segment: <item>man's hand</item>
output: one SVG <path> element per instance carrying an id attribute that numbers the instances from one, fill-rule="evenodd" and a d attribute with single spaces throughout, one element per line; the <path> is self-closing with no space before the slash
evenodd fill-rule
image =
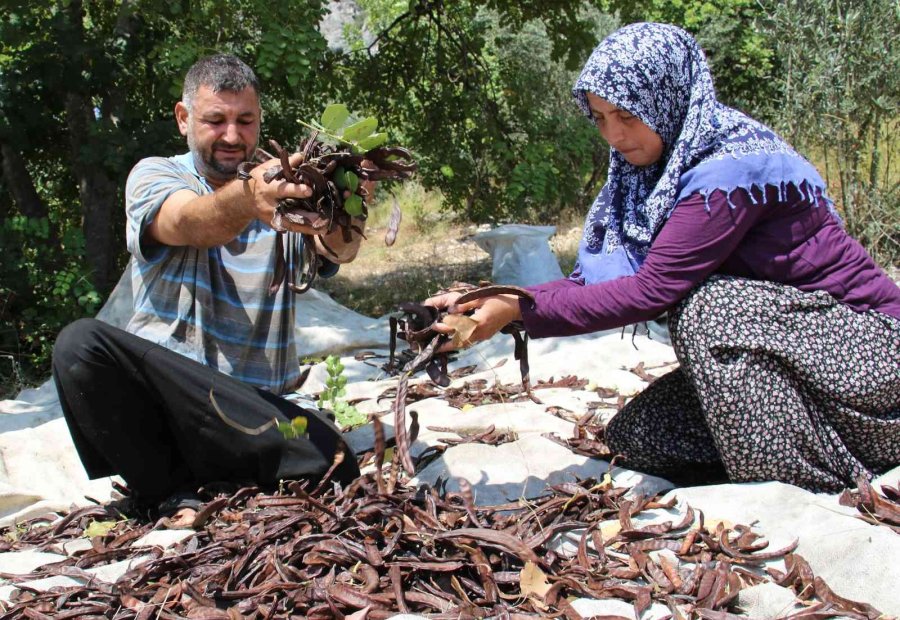
<path id="1" fill-rule="evenodd" d="M 452 314 L 463 314 L 471 310 L 476 310 L 471 316 L 478 324 L 469 339 L 467 346 L 489 339 L 509 323 L 521 319 L 519 300 L 518 296 L 505 294 L 491 296 L 456 305 L 456 301 L 463 293 L 451 292 L 426 299 L 424 305 L 445 309 Z M 439 322 L 434 325 L 435 331 L 449 335 L 454 333 L 454 328 Z M 446 352 L 455 350 L 449 341 L 439 348 L 437 352 Z"/>
<path id="2" fill-rule="evenodd" d="M 312 188 L 304 184 L 296 184 L 283 179 L 266 182 L 263 177 L 267 171 L 276 166 L 280 166 L 280 159 L 273 158 L 253 168 L 249 173 L 250 179 L 244 182 L 252 195 L 251 204 L 254 216 L 267 225 L 271 225 L 278 201 L 287 198 L 293 198 L 304 199 L 312 196 Z M 303 211 L 298 213 L 306 218 L 310 224 L 305 225 L 297 224 L 284 220 L 284 224 L 290 231 L 307 234 L 316 234 L 322 231 L 313 226 L 321 217 L 316 213 Z M 299 165 L 302 156 L 299 152 L 289 156 L 289 162 L 292 167 Z"/>
<path id="3" fill-rule="evenodd" d="M 304 184 L 296 184 L 281 180 L 266 184 L 262 177 L 267 169 L 277 164 L 279 160 L 270 160 L 256 167 L 251 171 L 249 180 L 235 180 L 228 182 L 211 193 L 202 195 L 186 189 L 174 192 L 165 200 L 158 213 L 144 233 L 147 240 L 172 246 L 191 246 L 199 248 L 207 248 L 226 244 L 242 232 L 253 219 L 258 219 L 270 226 L 278 200 L 285 198 L 307 198 L 312 195 L 312 190 Z M 317 231 L 310 225 L 307 232 L 314 235 Z M 294 162 L 299 162 L 299 154 L 292 156 Z"/>
<path id="4" fill-rule="evenodd" d="M 351 230 L 350 241 L 345 241 L 343 232 L 339 227 L 327 234 L 322 217 L 319 213 L 293 209 L 292 214 L 304 217 L 305 223 L 297 223 L 284 218 L 281 223 L 288 231 L 314 236 L 316 241 L 316 250 L 318 254 L 338 264 L 351 262 L 357 255 L 363 236 L 358 232 Z M 306 184 L 295 184 L 284 180 L 265 183 L 263 176 L 268 169 L 279 164 L 279 159 L 272 159 L 254 168 L 250 173 L 251 178 L 247 183 L 253 184 L 254 203 L 257 207 L 257 218 L 270 225 L 279 199 L 290 197 L 305 198 L 312 196 L 312 190 Z M 369 205 L 373 202 L 375 181 L 362 181 L 357 191 L 359 195 L 367 199 Z M 289 161 L 292 167 L 300 164 L 300 153 L 289 156 Z M 364 231 L 365 223 L 363 219 L 352 218 L 353 225 Z M 352 194 L 348 191 L 344 191 L 345 200 Z"/>

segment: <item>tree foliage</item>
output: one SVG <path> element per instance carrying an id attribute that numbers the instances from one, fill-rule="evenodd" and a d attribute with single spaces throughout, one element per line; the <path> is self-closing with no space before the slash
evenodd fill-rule
<path id="1" fill-rule="evenodd" d="M 896 137 L 900 124 L 900 80 L 896 78 L 900 63 L 900 47 L 896 42 L 896 34 L 900 29 L 900 3 L 881 0 L 789 0 L 771 4 L 771 36 L 784 68 L 777 81 L 781 95 L 777 123 L 796 145 L 808 148 L 822 160 L 825 175 L 842 209 L 848 230 L 886 263 L 900 261 L 900 183 L 898 179 L 900 147 Z"/>
<path id="2" fill-rule="evenodd" d="M 474 221 L 545 220 L 562 207 L 583 203 L 586 180 L 597 180 L 594 170 L 602 167 L 605 159 L 599 137 L 571 103 L 570 89 L 575 76 L 573 72 L 597 42 L 599 25 L 611 25 L 610 18 L 598 24 L 598 11 L 589 11 L 582 1 L 555 2 L 551 11 L 542 2 L 503 2 L 496 0 L 461 2 L 420 1 L 406 4 L 388 0 L 367 0 L 361 3 L 369 15 L 365 27 L 372 35 L 368 41 L 360 36 L 343 60 L 354 80 L 349 85 L 355 100 L 366 99 L 391 126 L 402 128 L 404 141 L 414 146 L 421 159 L 424 182 L 443 191 L 449 207 Z"/>
<path id="3" fill-rule="evenodd" d="M 607 0 L 604 6 L 608 10 L 617 13 L 624 24 L 642 21 L 650 21 L 676 24 L 691 33 L 705 51 L 714 77 L 718 98 L 724 103 L 750 113 L 761 120 L 771 119 L 778 92 L 774 77 L 778 70 L 778 59 L 774 49 L 775 42 L 767 32 L 768 13 L 758 0 Z"/>
<path id="4" fill-rule="evenodd" d="M 707 51 L 720 99 L 785 130 L 793 141 L 822 153 L 852 230 L 890 261 L 898 259 L 896 159 L 897 99 L 897 48 L 891 36 L 897 29 L 897 2 L 876 0 L 565 0 L 550 3 L 533 0 L 357 0 L 363 18 L 345 31 L 346 48 L 330 50 L 317 26 L 327 11 L 326 0 L 275 3 L 264 0 L 6 0 L 0 16 L 0 240 L 5 254 L 0 269 L 0 376 L 9 374 L 3 355 L 45 373 L 54 336 L 68 320 L 94 313 L 125 264 L 123 190 L 128 171 L 143 156 L 181 153 L 186 147 L 171 117 L 185 71 L 198 57 L 218 51 L 235 53 L 256 69 L 263 82 L 264 134 L 290 146 L 304 133 L 298 119 L 309 120 L 329 102 L 342 101 L 361 114 L 376 116 L 397 132 L 389 138 L 415 150 L 425 185 L 442 190 L 448 208 L 473 221 L 551 222 L 561 211 L 582 209 L 593 196 L 605 173 L 608 151 L 572 102 L 570 90 L 579 68 L 596 43 L 619 23 L 653 20 L 674 23 L 692 32 Z"/>

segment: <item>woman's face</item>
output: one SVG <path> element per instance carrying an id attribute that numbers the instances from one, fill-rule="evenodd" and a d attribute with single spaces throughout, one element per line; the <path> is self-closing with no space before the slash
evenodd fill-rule
<path id="1" fill-rule="evenodd" d="M 625 160 L 635 166 L 647 166 L 657 162 L 662 156 L 664 147 L 661 137 L 651 129 L 637 117 L 617 107 L 593 93 L 586 93 L 591 113 L 602 136 L 609 145 L 623 156 Z"/>

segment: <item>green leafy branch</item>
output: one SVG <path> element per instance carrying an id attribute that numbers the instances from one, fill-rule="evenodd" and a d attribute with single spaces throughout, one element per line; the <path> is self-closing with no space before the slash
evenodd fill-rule
<path id="1" fill-rule="evenodd" d="M 356 426 L 366 422 L 366 417 L 353 406 L 342 399 L 346 393 L 347 378 L 343 373 L 345 367 L 337 356 L 329 355 L 326 359 L 326 368 L 328 375 L 325 388 L 320 395 L 318 402 L 319 408 L 329 408 L 335 413 L 336 419 L 341 427 Z"/>
<path id="2" fill-rule="evenodd" d="M 319 121 L 305 122 L 298 119 L 299 123 L 324 135 L 338 142 L 350 146 L 353 153 L 362 154 L 384 144 L 387 140 L 387 133 L 376 131 L 378 127 L 378 120 L 374 117 L 368 117 L 352 122 L 350 112 L 346 105 L 339 103 L 332 103 L 325 108 Z"/>
<path id="3" fill-rule="evenodd" d="M 354 121 L 347 106 L 341 103 L 332 103 L 325 108 L 319 120 L 308 123 L 302 120 L 297 120 L 300 124 L 340 144 L 349 146 L 352 153 L 360 155 L 384 144 L 387 140 L 387 132 L 377 132 L 378 120 L 373 116 Z M 333 179 L 339 189 L 349 191 L 350 195 L 345 201 L 343 207 L 350 215 L 359 216 L 363 211 L 363 199 L 355 193 L 359 185 L 359 177 L 352 171 L 340 167 L 334 172 Z"/>

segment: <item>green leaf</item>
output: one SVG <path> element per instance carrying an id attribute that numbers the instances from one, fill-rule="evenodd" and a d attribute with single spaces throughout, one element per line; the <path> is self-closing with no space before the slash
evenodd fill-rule
<path id="1" fill-rule="evenodd" d="M 290 425 L 297 436 L 302 436 L 307 432 L 308 424 L 308 419 L 304 416 L 297 416 L 292 420 Z"/>
<path id="2" fill-rule="evenodd" d="M 347 189 L 347 182 L 345 176 L 347 172 L 343 167 L 337 167 L 333 175 L 333 179 L 336 186 L 340 189 Z"/>
<path id="3" fill-rule="evenodd" d="M 442 165 L 440 168 L 440 172 L 447 178 L 449 179 L 454 177 L 454 172 L 452 168 L 448 165 Z"/>
<path id="4" fill-rule="evenodd" d="M 324 128 L 330 132 L 334 132 L 341 128 L 348 118 L 350 113 L 345 104 L 335 103 L 327 106 L 321 116 L 321 122 Z"/>
<path id="5" fill-rule="evenodd" d="M 345 174 L 345 189 L 349 190 L 351 193 L 355 193 L 359 185 L 359 179 L 357 175 L 353 172 L 348 170 Z"/>
<path id="6" fill-rule="evenodd" d="M 343 132 L 341 137 L 344 141 L 351 142 L 357 142 L 373 133 L 377 129 L 378 123 L 377 119 L 373 117 L 368 117 L 346 127 Z"/>
<path id="7" fill-rule="evenodd" d="M 278 429 L 286 439 L 292 439 L 296 437 L 294 428 L 291 423 L 288 422 L 276 421 Z"/>
<path id="8" fill-rule="evenodd" d="M 384 144 L 387 140 L 387 133 L 375 133 L 360 140 L 357 146 L 363 150 L 368 151 Z"/>
<path id="9" fill-rule="evenodd" d="M 85 528 L 83 535 L 87 538 L 92 538 L 98 536 L 105 536 L 115 527 L 117 522 L 113 520 L 114 521 L 92 521 L 87 528 Z"/>
<path id="10" fill-rule="evenodd" d="M 363 206 L 362 199 L 358 194 L 353 194 L 344 201 L 344 210 L 352 216 L 357 216 L 361 215 Z"/>

